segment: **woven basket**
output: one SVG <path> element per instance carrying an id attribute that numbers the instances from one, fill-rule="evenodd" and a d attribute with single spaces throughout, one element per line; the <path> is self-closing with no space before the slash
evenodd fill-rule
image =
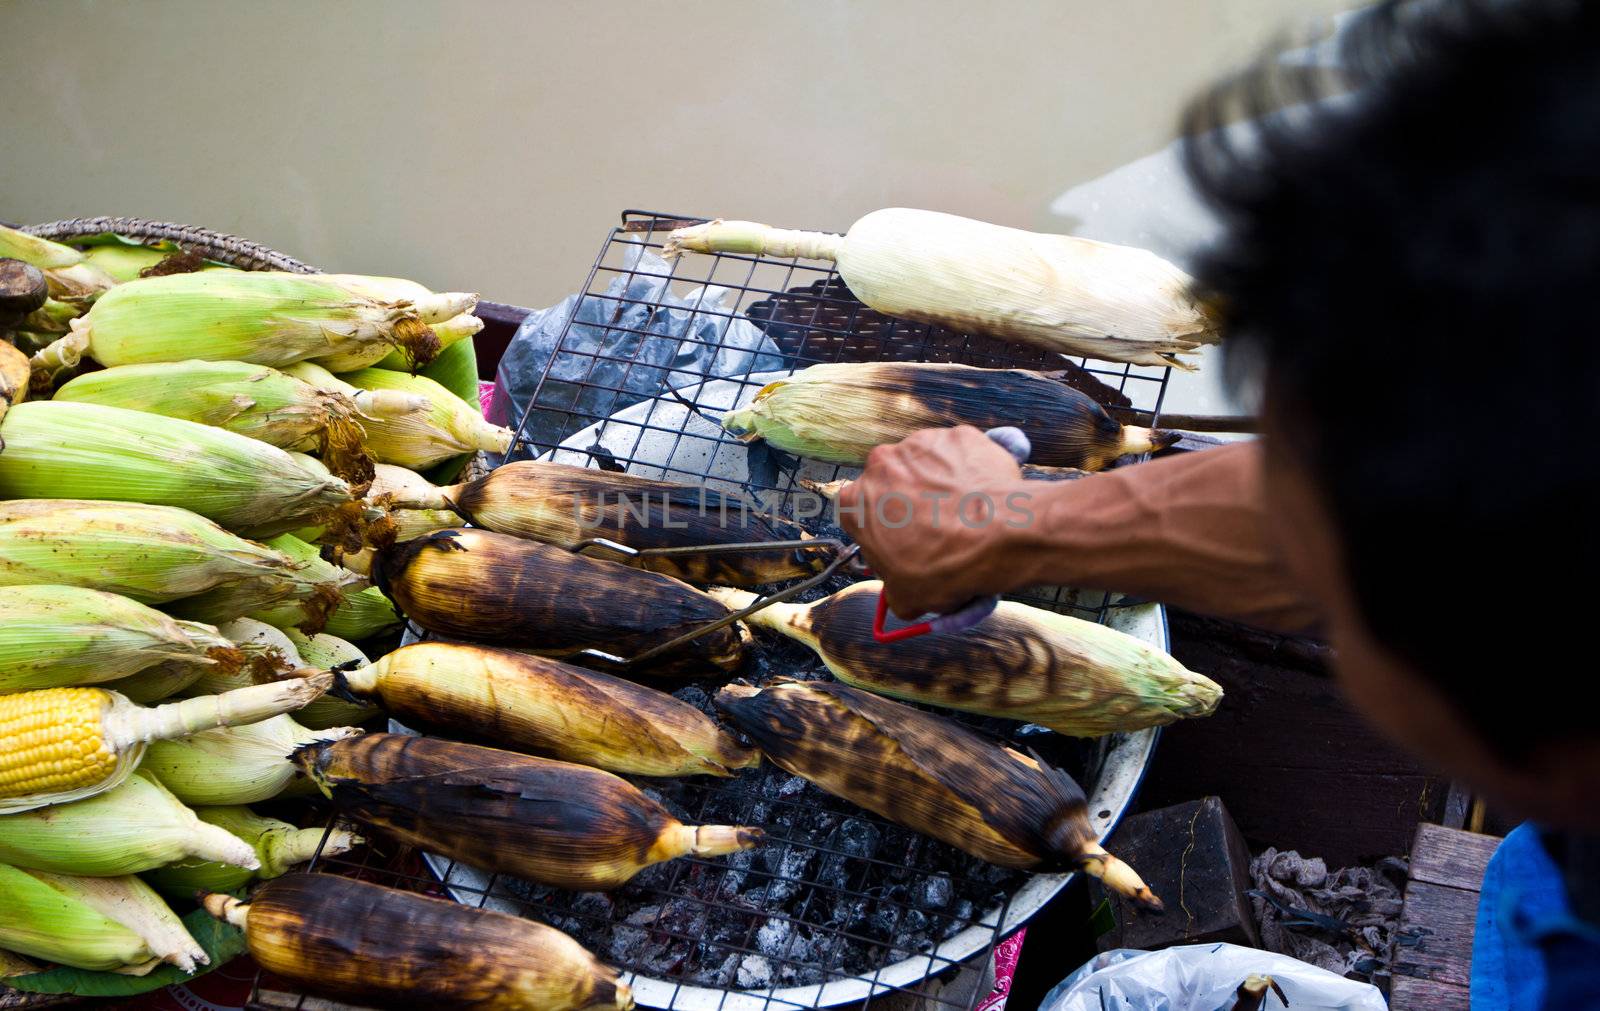
<path id="1" fill-rule="evenodd" d="M 269 270 L 302 273 L 320 273 L 318 269 L 254 241 L 200 227 L 128 217 L 107 217 L 101 216 L 69 219 L 24 227 L 23 232 L 67 244 L 72 244 L 108 234 L 114 234 L 146 242 L 166 240 L 199 253 L 209 259 L 245 270 Z"/>

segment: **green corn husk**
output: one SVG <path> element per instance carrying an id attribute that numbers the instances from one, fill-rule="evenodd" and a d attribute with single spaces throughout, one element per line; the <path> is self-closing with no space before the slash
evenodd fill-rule
<path id="1" fill-rule="evenodd" d="M 129 676 L 104 683 L 101 687 L 119 693 L 138 705 L 149 705 L 173 698 L 197 681 L 206 671 L 206 666 L 176 661 L 166 661 Z"/>
<path id="2" fill-rule="evenodd" d="M 366 426 L 368 451 L 378 461 L 420 470 L 459 455 L 481 450 L 503 454 L 510 446 L 512 431 L 489 423 L 476 408 L 427 377 L 380 369 L 367 369 L 337 377 L 320 375 L 303 365 L 292 368 L 290 373 L 324 388 L 386 390 L 423 395 L 430 402 L 430 411 L 393 418 L 376 419 Z"/>
<path id="3" fill-rule="evenodd" d="M 181 739 L 151 742 L 141 768 L 151 774 L 184 803 L 200 806 L 249 804 L 276 798 L 301 775 L 288 757 L 298 748 L 312 743 L 345 739 L 362 733 L 358 728 L 346 727 L 311 730 L 285 714 L 252 724 L 208 730 Z"/>
<path id="4" fill-rule="evenodd" d="M 27 402 L 11 408 L 0 427 L 6 450 L 0 454 L 0 498 L 77 498 L 135 502 L 187 508 L 239 533 L 269 536 L 305 525 L 309 520 L 360 507 L 352 487 L 313 460 L 228 431 L 173 418 L 99 405 L 62 402 Z"/>
<path id="5" fill-rule="evenodd" d="M 89 970 L 144 976 L 165 960 L 190 973 L 210 960 L 159 896 L 136 877 L 92 878 L 52 874 L 0 865 L 0 947 L 47 961 Z"/>
<path id="6" fill-rule="evenodd" d="M 346 593 L 341 603 L 330 616 L 324 631 L 328 634 L 351 642 L 361 642 L 383 633 L 392 631 L 400 627 L 402 619 L 391 601 L 375 586 L 352 593 Z"/>
<path id="7" fill-rule="evenodd" d="M 308 636 L 298 630 L 290 629 L 284 633 L 291 642 L 305 666 L 321 670 L 328 670 L 345 664 L 358 663 L 364 666 L 371 662 L 366 655 L 351 643 L 325 633 Z M 312 729 L 320 729 L 361 724 L 382 712 L 377 706 L 349 702 L 325 694 L 296 713 L 297 722 Z"/>
<path id="8" fill-rule="evenodd" d="M 218 626 L 219 633 L 231 642 L 244 657 L 244 663 L 234 669 L 216 669 L 204 671 L 192 684 L 180 691 L 182 695 L 190 697 L 220 694 L 237 688 L 280 680 L 303 672 L 307 668 L 292 640 L 280 629 L 250 618 L 240 618 Z"/>
<path id="9" fill-rule="evenodd" d="M 96 590 L 61 586 L 0 587 L 0 693 L 101 683 L 132 675 L 166 661 L 179 661 L 224 670 L 237 669 L 243 659 L 236 648 L 215 629 L 198 623 L 177 621 L 136 601 Z"/>
<path id="10" fill-rule="evenodd" d="M 186 253 L 173 243 L 164 241 L 153 247 L 138 242 L 113 237 L 105 242 L 91 244 L 83 251 L 84 261 L 100 269 L 119 284 L 139 279 L 145 271 L 160 267 L 163 273 L 179 273 L 193 270 L 238 272 L 237 268 Z"/>
<path id="11" fill-rule="evenodd" d="M 20 328 L 34 333 L 52 335 L 52 339 L 70 332 L 71 322 L 82 314 L 82 308 L 77 305 L 52 298 L 46 300 L 45 304 L 24 317 Z"/>
<path id="12" fill-rule="evenodd" d="M 147 412 L 226 429 L 287 450 L 315 452 L 334 473 L 356 484 L 371 481 L 372 464 L 364 451 L 361 418 L 426 410 L 427 403 L 420 397 L 384 391 L 353 396 L 322 390 L 270 367 L 245 363 L 190 360 L 185 362 L 119 366 L 77 377 L 55 392 L 54 400 L 90 403 Z"/>
<path id="13" fill-rule="evenodd" d="M 136 772 L 115 789 L 82 800 L 0 817 L 0 862 L 34 870 L 99 877 L 138 873 L 178 861 L 219 861 L 246 873 L 260 864 L 251 845 L 222 828 L 206 823 L 148 774 Z"/>
<path id="14" fill-rule="evenodd" d="M 380 298 L 348 276 L 255 272 L 197 272 L 139 279 L 117 286 L 96 301 L 91 311 L 74 325 L 74 332 L 41 354 L 40 363 L 72 364 L 84 354 L 107 366 L 183 360 L 241 361 L 277 367 L 321 355 L 367 353 L 374 362 L 393 348 L 403 348 L 419 366 L 427 364 L 437 352 L 437 340 L 427 323 L 445 320 L 475 305 L 476 295 L 448 293 L 393 300 Z"/>
<path id="15" fill-rule="evenodd" d="M 318 548 L 285 533 L 266 542 L 267 546 L 292 560 L 296 566 L 291 579 L 241 580 L 177 602 L 169 609 L 185 618 L 219 625 L 248 615 L 281 627 L 300 627 L 320 632 L 331 612 L 340 604 L 344 591 L 368 585 L 365 577 L 324 560 Z"/>
<path id="16" fill-rule="evenodd" d="M 420 335 L 417 344 L 399 350 L 404 370 L 411 371 L 428 365 L 443 346 L 438 327 L 445 326 L 447 335 L 461 330 L 462 325 L 453 321 L 474 311 L 478 302 L 475 294 L 455 293 L 439 296 L 423 285 L 407 279 L 377 276 L 340 274 L 324 276 L 363 296 L 390 303 L 425 307 L 429 311 L 418 314 L 429 332 Z M 392 353 L 373 346 L 359 347 L 342 346 L 336 350 L 311 358 L 322 367 L 334 372 L 350 371 L 371 366 Z"/>
<path id="17" fill-rule="evenodd" d="M 321 844 L 323 857 L 338 856 L 361 844 L 362 840 L 351 832 L 340 829 L 329 831 L 325 846 L 323 828 L 298 828 L 286 822 L 258 815 L 244 805 L 199 808 L 195 813 L 202 822 L 233 835 L 253 848 L 260 867 L 252 870 L 208 860 L 186 860 L 144 873 L 145 880 L 163 894 L 190 900 L 197 891 L 230 893 L 238 891 L 254 881 L 276 878 L 313 858 Z"/>
<path id="18" fill-rule="evenodd" d="M 286 595 L 306 582 L 297 561 L 281 551 L 235 536 L 213 522 L 184 509 L 138 503 L 56 499 L 0 500 L 0 586 L 36 584 L 72 585 L 113 592 L 147 604 L 161 604 L 244 581 L 282 587 Z"/>
<path id="19" fill-rule="evenodd" d="M 432 325 L 432 329 L 440 344 L 440 355 L 423 371 L 438 381 L 444 382 L 432 372 L 443 363 L 447 357 L 445 353 L 458 344 L 466 344 L 470 347 L 472 337 L 483 329 L 483 321 L 470 313 L 463 313 L 446 321 Z M 411 371 L 411 364 L 401 352 L 393 351 L 376 363 L 375 367 L 398 371 Z M 476 379 L 476 368 L 474 355 L 474 379 Z"/>
<path id="20" fill-rule="evenodd" d="M 69 246 L 0 225 L 0 258 L 17 259 L 43 270 L 65 268 L 81 264 L 86 257 L 83 253 Z"/>

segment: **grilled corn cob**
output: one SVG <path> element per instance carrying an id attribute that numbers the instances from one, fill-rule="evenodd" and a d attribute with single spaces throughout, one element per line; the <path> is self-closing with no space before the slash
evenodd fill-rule
<path id="1" fill-rule="evenodd" d="M 110 593 L 68 586 L 0 586 L 0 693 L 35 690 L 114 681 L 169 660 L 236 670 L 243 658 L 217 630 L 197 623 L 178 621 L 137 602 Z"/>
<path id="2" fill-rule="evenodd" d="M 809 536 L 798 524 L 763 511 L 752 511 L 749 503 L 708 489 L 542 461 L 518 461 L 498 467 L 482 478 L 448 487 L 411 483 L 387 491 L 389 503 L 428 511 L 453 509 L 481 528 L 569 548 L 588 538 L 603 537 L 637 549 L 712 545 L 799 539 Z M 752 586 L 811 575 L 827 564 L 825 552 L 792 550 L 716 555 L 657 556 L 633 559 L 597 551 L 589 553 L 692 582 Z"/>
<path id="3" fill-rule="evenodd" d="M 174 603 L 170 610 L 189 619 L 214 623 L 226 622 L 248 615 L 273 624 L 306 628 L 317 632 L 324 626 L 329 615 L 340 603 L 345 590 L 367 586 L 367 578 L 323 560 L 318 548 L 286 534 L 267 541 L 266 546 L 291 560 L 296 567 L 291 579 L 246 579 L 224 585 Z"/>
<path id="4" fill-rule="evenodd" d="M 146 881 L 163 894 L 190 900 L 198 892 L 235 892 L 257 879 L 265 880 L 279 877 L 316 856 L 331 857 L 343 854 L 361 843 L 360 838 L 343 829 L 299 828 L 279 820 L 258 815 L 245 806 L 202 807 L 194 812 L 205 825 L 227 833 L 249 845 L 259 865 L 253 869 L 207 860 L 186 860 L 148 871 L 143 875 Z"/>
<path id="5" fill-rule="evenodd" d="M 23 401 L 28 394 L 31 377 L 31 367 L 26 356 L 4 340 L 0 340 L 0 419 L 3 419 L 10 407 Z M 4 449 L 3 443 L 0 443 L 0 452 Z"/>
<path id="6" fill-rule="evenodd" d="M 210 960 L 175 915 L 151 888 L 132 875 L 106 878 L 67 876 L 0 865 L 0 947 L 60 964 L 137 976 L 146 974 L 165 961 L 189 973 Z"/>
<path id="7" fill-rule="evenodd" d="M 98 298 L 90 312 L 75 323 L 73 332 L 35 357 L 36 364 L 73 364 L 85 354 L 105 366 L 199 359 L 279 366 L 317 356 L 367 354 L 375 362 L 395 347 L 407 352 L 418 365 L 425 365 L 437 352 L 437 339 L 426 324 L 451 318 L 475 304 L 475 296 L 459 293 L 390 299 L 375 296 L 348 276 L 216 271 L 143 278 L 119 285 Z"/>
<path id="8" fill-rule="evenodd" d="M 630 987 L 566 934 L 533 921 L 331 875 L 291 874 L 265 884 L 248 903 L 216 892 L 203 897 L 203 905 L 210 913 L 244 930 L 251 955 L 267 970 L 316 992 L 386 1006 L 483 1009 L 487 1011 L 574 1011 L 578 1009 L 633 1009 Z"/>
<path id="9" fill-rule="evenodd" d="M 370 665 L 339 674 L 342 687 L 359 697 L 377 699 L 391 715 L 418 729 L 434 728 L 494 744 L 622 773 L 663 777 L 705 774 L 724 776 L 759 763 L 759 756 L 723 732 L 700 711 L 664 693 L 620 679 L 527 654 L 485 647 L 429 642 L 402 647 Z"/>
<path id="10" fill-rule="evenodd" d="M 361 733 L 356 727 L 342 727 L 311 731 L 286 714 L 243 726 L 213 728 L 182 738 L 152 742 L 141 767 L 186 804 L 205 806 L 247 804 L 270 800 L 284 791 L 300 774 L 289 756 L 302 746 L 318 742 L 339 740 Z"/>
<path id="11" fill-rule="evenodd" d="M 0 498 L 88 498 L 184 507 L 237 532 L 266 537 L 305 525 L 309 517 L 328 515 L 359 503 L 351 487 L 308 456 L 294 455 L 245 436 L 183 420 L 99 405 L 61 402 L 17 404 L 6 416 L 0 430 L 7 446 L 0 456 Z"/>
<path id="12" fill-rule="evenodd" d="M 970 425 L 984 429 L 1007 425 L 1020 428 L 1032 443 L 1032 463 L 1099 471 L 1122 456 L 1159 450 L 1176 442 L 1176 434 L 1117 423 L 1096 401 L 1040 372 L 982 369 L 963 365 L 883 362 L 815 365 L 763 387 L 751 403 L 722 416 L 723 429 L 747 442 L 763 439 L 776 448 L 799 456 L 843 464 L 862 464 L 873 447 L 899 442 L 920 429 Z"/>
<path id="13" fill-rule="evenodd" d="M 305 666 L 320 669 L 368 665 L 369 659 L 363 652 L 349 642 L 325 633 L 308 636 L 294 628 L 284 631 Z M 380 713 L 376 706 L 346 701 L 328 693 L 297 712 L 295 719 L 302 725 L 314 729 L 355 725 L 365 722 Z"/>
<path id="14" fill-rule="evenodd" d="M 415 469 L 428 467 L 461 454 L 483 451 L 503 454 L 511 447 L 512 431 L 485 421 L 480 411 L 428 377 L 380 369 L 367 368 L 335 378 L 319 374 L 315 365 L 300 364 L 289 369 L 291 374 L 323 389 L 389 392 L 426 398 L 428 410 L 401 416 L 374 418 L 365 424 L 366 447 L 375 460 Z"/>
<path id="15" fill-rule="evenodd" d="M 814 649 L 838 678 L 856 687 L 902 699 L 1039 724 L 1064 734 L 1087 737 L 1168 724 L 1180 718 L 1212 714 L 1222 697 L 1222 688 L 1153 646 L 1104 625 L 1008 601 L 971 629 L 958 633 L 918 637 L 887 646 L 875 642 L 872 631 L 881 582 L 860 582 L 812 604 L 774 604 L 749 616 L 751 623 L 775 630 Z M 714 589 L 708 592 L 735 610 L 755 600 L 750 593 Z"/>
<path id="16" fill-rule="evenodd" d="M 221 861 L 246 873 L 260 865 L 252 846 L 223 828 L 203 821 L 142 769 L 113 790 L 85 799 L 44 809 L 0 816 L 0 862 L 30 869 L 90 876 L 115 876 L 146 871 L 176 861 L 198 859 Z"/>
<path id="17" fill-rule="evenodd" d="M 730 826 L 686 826 L 624 780 L 593 768 L 431 738 L 375 734 L 343 741 L 310 745 L 297 752 L 294 760 L 348 816 L 404 842 L 433 850 L 482 868 L 574 890 L 603 890 L 620 886 L 647 866 L 685 855 L 714 856 L 754 848 L 764 836 L 760 829 Z"/>
<path id="18" fill-rule="evenodd" d="M 718 221 L 676 230 L 669 236 L 664 252 L 736 252 L 833 260 L 853 295 L 878 312 L 962 331 L 973 331 L 1058 352 L 1132 364 L 1190 366 L 1176 356 L 1220 339 L 1214 314 L 1192 294 L 1192 279 L 1171 263 L 1148 251 L 1063 235 L 1033 233 L 933 211 L 889 207 L 859 218 L 845 235 L 776 229 L 746 221 Z"/>
<path id="19" fill-rule="evenodd" d="M 489 644 L 522 647 L 558 658 L 592 646 L 626 657 L 728 614 L 725 608 L 710 597 L 670 577 L 572 553 L 556 547 L 481 530 L 461 529 L 438 532 L 388 549 L 374 563 L 372 579 L 410 620 L 435 633 Z M 704 671 L 708 666 L 727 671 L 735 670 L 743 659 L 746 630 L 737 624 L 694 639 L 648 666 L 657 673 Z"/>
<path id="20" fill-rule="evenodd" d="M 439 342 L 441 359 L 444 351 L 474 336 L 484 328 L 483 320 L 470 313 L 462 313 L 443 322 L 432 324 L 431 328 Z M 389 370 L 410 372 L 412 368 L 411 363 L 401 351 L 391 351 L 381 360 L 375 363 L 375 367 Z M 364 363 L 355 367 L 360 368 L 372 363 Z"/>
<path id="21" fill-rule="evenodd" d="M 0 696 L 0 815 L 81 799 L 112 789 L 123 782 L 143 758 L 148 742 L 186 736 L 208 728 L 248 724 L 300 707 L 329 687 L 333 675 L 325 673 L 313 677 L 245 688 L 222 695 L 190 699 L 147 709 L 139 707 L 112 693 L 98 688 L 58 688 Z"/>
<path id="22" fill-rule="evenodd" d="M 317 453 L 333 473 L 354 483 L 363 484 L 372 480 L 372 465 L 363 448 L 364 432 L 360 418 L 409 414 L 427 409 L 427 401 L 419 396 L 386 390 L 362 391 L 353 396 L 322 390 L 268 366 L 243 363 L 193 360 L 183 362 L 119 366 L 77 377 L 55 391 L 54 400 L 92 403 L 147 412 L 223 428 L 284 449 Z"/>
<path id="23" fill-rule="evenodd" d="M 1025 870 L 1052 871 L 1075 867 L 1101 879 L 1107 887 L 1157 911 L 1162 905 L 1132 869 L 1100 847 L 1087 816 L 1085 797 L 1078 785 L 1063 772 L 991 744 L 946 719 L 836 683 L 804 682 L 780 678 L 759 689 L 743 685 L 726 685 L 717 701 L 773 762 L 833 794 L 992 863 Z"/>

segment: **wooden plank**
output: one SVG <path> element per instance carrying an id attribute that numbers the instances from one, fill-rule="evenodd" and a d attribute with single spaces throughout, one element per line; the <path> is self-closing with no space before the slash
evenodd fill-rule
<path id="1" fill-rule="evenodd" d="M 1426 823 L 1419 825 L 1411 851 L 1410 880 L 1476 892 L 1480 890 L 1485 868 L 1490 858 L 1501 841 L 1499 837 L 1479 834 Z"/>
<path id="2" fill-rule="evenodd" d="M 1401 916 L 1401 936 L 1417 938 L 1415 944 L 1396 948 L 1393 971 L 1396 978 L 1406 975 L 1462 986 L 1468 984 L 1478 896 L 1476 892 L 1413 880 L 1408 884 Z"/>
<path id="3" fill-rule="evenodd" d="M 1469 1006 L 1469 990 L 1465 987 L 1446 984 L 1431 980 L 1397 976 L 1393 978 L 1389 1002 L 1391 1011 L 1465 1011 Z"/>

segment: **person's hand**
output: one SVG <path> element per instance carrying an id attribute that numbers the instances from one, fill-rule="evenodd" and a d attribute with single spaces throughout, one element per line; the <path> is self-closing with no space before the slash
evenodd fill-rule
<path id="1" fill-rule="evenodd" d="M 861 477 L 840 490 L 838 507 L 841 526 L 860 544 L 867 563 L 882 580 L 891 611 L 907 621 L 927 612 L 949 613 L 975 598 L 1016 588 L 1016 567 L 1008 556 L 1011 537 L 1028 524 L 1027 497 L 1017 464 L 1009 453 L 973 426 L 919 431 L 898 444 L 873 448 Z"/>

